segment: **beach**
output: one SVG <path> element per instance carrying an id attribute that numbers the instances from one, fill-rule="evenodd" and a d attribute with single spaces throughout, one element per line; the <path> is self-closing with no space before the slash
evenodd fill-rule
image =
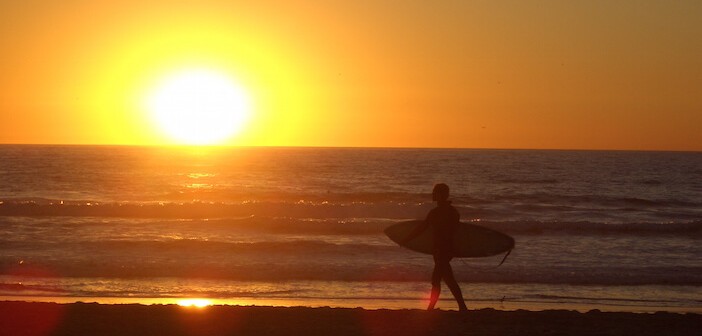
<path id="1" fill-rule="evenodd" d="M 585 313 L 565 310 L 527 311 L 526 310 L 506 311 L 490 309 L 473 310 L 463 314 L 453 311 L 393 310 L 367 310 L 359 308 L 231 306 L 185 307 L 174 305 L 143 305 L 133 304 L 107 305 L 91 303 L 76 303 L 70 304 L 16 302 L 6 301 L 0 303 L 0 329 L 3 335 L 217 335 L 639 335 L 697 335 L 702 327 L 702 314 L 601 312 L 596 309 Z"/>

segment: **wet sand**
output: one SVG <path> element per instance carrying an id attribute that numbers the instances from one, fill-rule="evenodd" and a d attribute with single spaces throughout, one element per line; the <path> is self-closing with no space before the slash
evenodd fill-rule
<path id="1" fill-rule="evenodd" d="M 698 335 L 702 329 L 702 315 L 660 312 L 651 314 L 590 311 L 586 313 L 562 310 L 532 311 L 502 311 L 491 309 L 474 310 L 464 314 L 452 311 L 392 310 L 375 310 L 335 308 L 232 306 L 186 307 L 175 305 L 161 305 L 73 303 L 69 304 L 14 302 L 0 302 L 0 334 L 5 335 L 638 335 Z"/>

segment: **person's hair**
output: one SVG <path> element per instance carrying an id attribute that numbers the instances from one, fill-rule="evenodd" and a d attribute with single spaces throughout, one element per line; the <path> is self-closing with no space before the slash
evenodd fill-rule
<path id="1" fill-rule="evenodd" d="M 449 196 L 449 186 L 444 183 L 440 183 L 435 185 L 432 192 L 439 196 L 439 198 L 443 200 L 447 200 Z"/>

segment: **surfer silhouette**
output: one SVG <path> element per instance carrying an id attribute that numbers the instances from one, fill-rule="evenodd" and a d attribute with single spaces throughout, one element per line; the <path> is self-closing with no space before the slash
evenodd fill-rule
<path id="1" fill-rule="evenodd" d="M 454 232 L 460 221 L 460 215 L 456 209 L 452 206 L 449 200 L 449 186 L 443 183 L 434 185 L 432 196 L 432 200 L 437 202 L 437 207 L 430 211 L 422 225 L 417 226 L 403 241 L 408 242 L 418 236 L 424 231 L 430 227 L 434 229 L 434 246 L 433 251 L 434 267 L 431 280 L 432 286 L 428 310 L 433 310 L 438 300 L 441 289 L 441 281 L 443 280 L 450 290 L 458 304 L 460 311 L 468 311 L 462 295 L 462 292 L 454 276 L 450 262 L 453 257 L 453 249 L 452 244 Z"/>

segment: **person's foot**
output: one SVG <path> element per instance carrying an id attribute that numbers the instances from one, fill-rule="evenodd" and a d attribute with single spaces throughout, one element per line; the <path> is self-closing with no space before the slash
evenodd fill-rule
<path id="1" fill-rule="evenodd" d="M 464 307 L 458 311 L 457 314 L 459 317 L 460 321 L 461 321 L 464 323 L 468 323 L 469 321 L 468 309 L 465 307 Z"/>

